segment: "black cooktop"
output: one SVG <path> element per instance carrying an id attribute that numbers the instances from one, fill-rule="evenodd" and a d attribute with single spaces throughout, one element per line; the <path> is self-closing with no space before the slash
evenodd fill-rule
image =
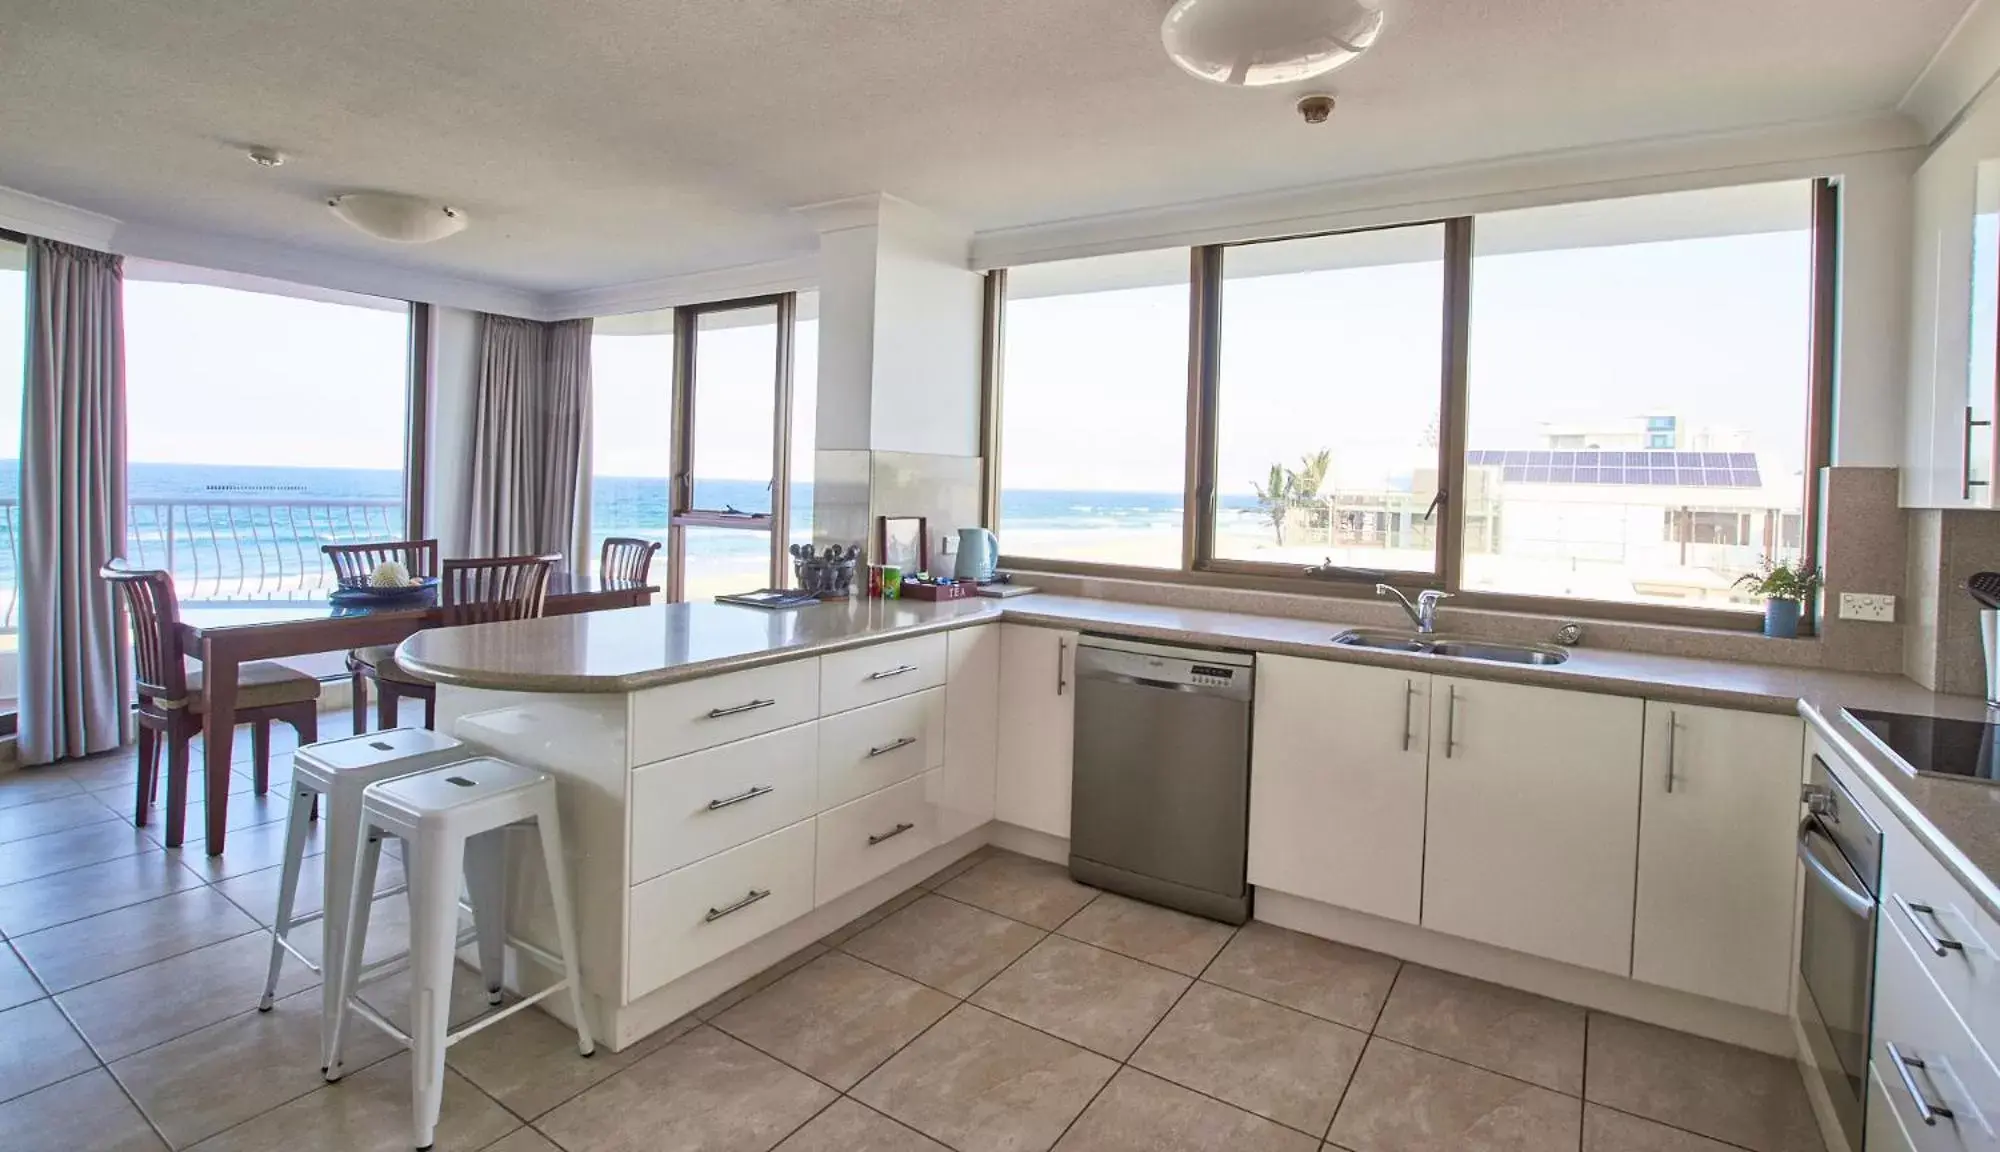
<path id="1" fill-rule="evenodd" d="M 2000 723 L 1934 717 L 1852 708 L 1845 710 L 1867 732 L 1914 771 L 2000 782 Z"/>

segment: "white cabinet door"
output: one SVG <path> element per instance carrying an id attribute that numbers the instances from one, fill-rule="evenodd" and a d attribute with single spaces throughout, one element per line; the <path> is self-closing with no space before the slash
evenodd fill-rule
<path id="1" fill-rule="evenodd" d="M 1435 676 L 1432 689 L 1431 736 L 1422 925 L 1427 928 L 1623 976 L 1630 974 L 1643 710 L 1638 699 Z"/>
<path id="2" fill-rule="evenodd" d="M 1796 834 L 1800 811 L 1800 775 L 1804 730 L 1799 718 L 1648 701 L 1647 705 L 1632 972 L 1633 978 L 1775 1013 L 1785 1013 L 1789 1004 Z"/>
<path id="3" fill-rule="evenodd" d="M 1074 721 L 1074 666 L 1078 632 L 1004 623 L 1001 627 L 998 764 L 995 815 L 1000 820 L 1063 838 L 1069 837 Z"/>
<path id="4" fill-rule="evenodd" d="M 1000 625 L 989 624 L 948 632 L 943 795 L 940 814 L 940 840 L 949 840 L 985 824 L 994 818 L 999 735 L 999 703 L 1002 638 Z"/>
<path id="5" fill-rule="evenodd" d="M 1389 669 L 1261 654 L 1257 659 L 1249 834 L 1249 880 L 1254 884 L 1413 924 L 1418 923 L 1422 898 L 1430 675 Z"/>

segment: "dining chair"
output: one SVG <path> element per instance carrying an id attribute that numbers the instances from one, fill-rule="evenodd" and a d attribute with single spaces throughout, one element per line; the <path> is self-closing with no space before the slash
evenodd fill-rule
<path id="1" fill-rule="evenodd" d="M 371 542 L 345 545 L 323 545 L 321 550 L 330 562 L 338 582 L 344 585 L 366 581 L 378 565 L 392 561 L 402 564 L 411 579 L 425 579 L 439 576 L 438 541 L 434 539 Z M 382 645 L 348 650 L 346 662 L 351 684 L 353 734 L 366 733 L 370 682 L 376 683 L 381 700 L 379 715 L 387 717 L 379 726 L 386 728 L 395 726 L 396 703 L 404 694 L 378 672 L 378 666 L 387 659 L 393 667 L 393 645 Z"/>
<path id="2" fill-rule="evenodd" d="M 164 740 L 167 752 L 167 847 L 179 847 L 184 839 L 191 740 L 202 731 L 204 710 L 203 671 L 188 669 L 178 602 L 171 575 L 167 571 L 130 568 L 116 559 L 102 568 L 99 575 L 120 591 L 132 621 L 136 692 L 133 714 L 139 729 L 134 823 L 144 827 L 157 789 L 159 748 Z M 254 788 L 260 796 L 269 790 L 270 724 L 276 720 L 293 726 L 300 746 L 317 741 L 318 679 L 270 660 L 241 663 L 237 675 L 237 720 L 252 725 Z"/>
<path id="3" fill-rule="evenodd" d="M 647 581 L 652 561 L 662 545 L 658 542 L 626 537 L 609 537 L 603 543 L 598 571 L 599 580 L 606 586 L 617 584 L 644 585 Z"/>
<path id="4" fill-rule="evenodd" d="M 440 624 L 447 626 L 531 619 L 542 616 L 550 574 L 560 555 L 443 560 L 440 567 Z M 424 707 L 424 727 L 434 728 L 436 686 L 397 664 L 393 645 L 368 650 L 378 690 L 377 726 L 384 729 L 396 727 L 399 702 L 404 698 L 421 700 Z M 357 703 L 356 724 L 360 726 L 364 719 Z"/>

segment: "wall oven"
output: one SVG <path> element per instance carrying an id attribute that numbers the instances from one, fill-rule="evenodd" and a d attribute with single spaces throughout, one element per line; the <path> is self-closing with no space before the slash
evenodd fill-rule
<path id="1" fill-rule="evenodd" d="M 1807 813 L 1800 827 L 1797 850 L 1805 873 L 1796 1011 L 1814 1064 L 1825 1081 L 1828 1094 L 1851 1149 L 1861 1149 L 1867 1086 L 1881 855 L 1881 832 L 1817 755 L 1804 791 Z"/>

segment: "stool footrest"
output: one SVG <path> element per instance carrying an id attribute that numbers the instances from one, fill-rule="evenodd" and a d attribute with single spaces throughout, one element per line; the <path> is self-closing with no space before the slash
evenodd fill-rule
<path id="1" fill-rule="evenodd" d="M 569 988 L 568 980 L 562 980 L 534 994 L 496 1011 L 483 1014 L 462 1028 L 446 1032 L 444 1042 L 447 1047 L 538 1003 L 542 1000 Z M 355 994 L 346 1001 L 348 1008 L 406 1047 L 414 1046 L 409 1034 L 397 1026 Z"/>

